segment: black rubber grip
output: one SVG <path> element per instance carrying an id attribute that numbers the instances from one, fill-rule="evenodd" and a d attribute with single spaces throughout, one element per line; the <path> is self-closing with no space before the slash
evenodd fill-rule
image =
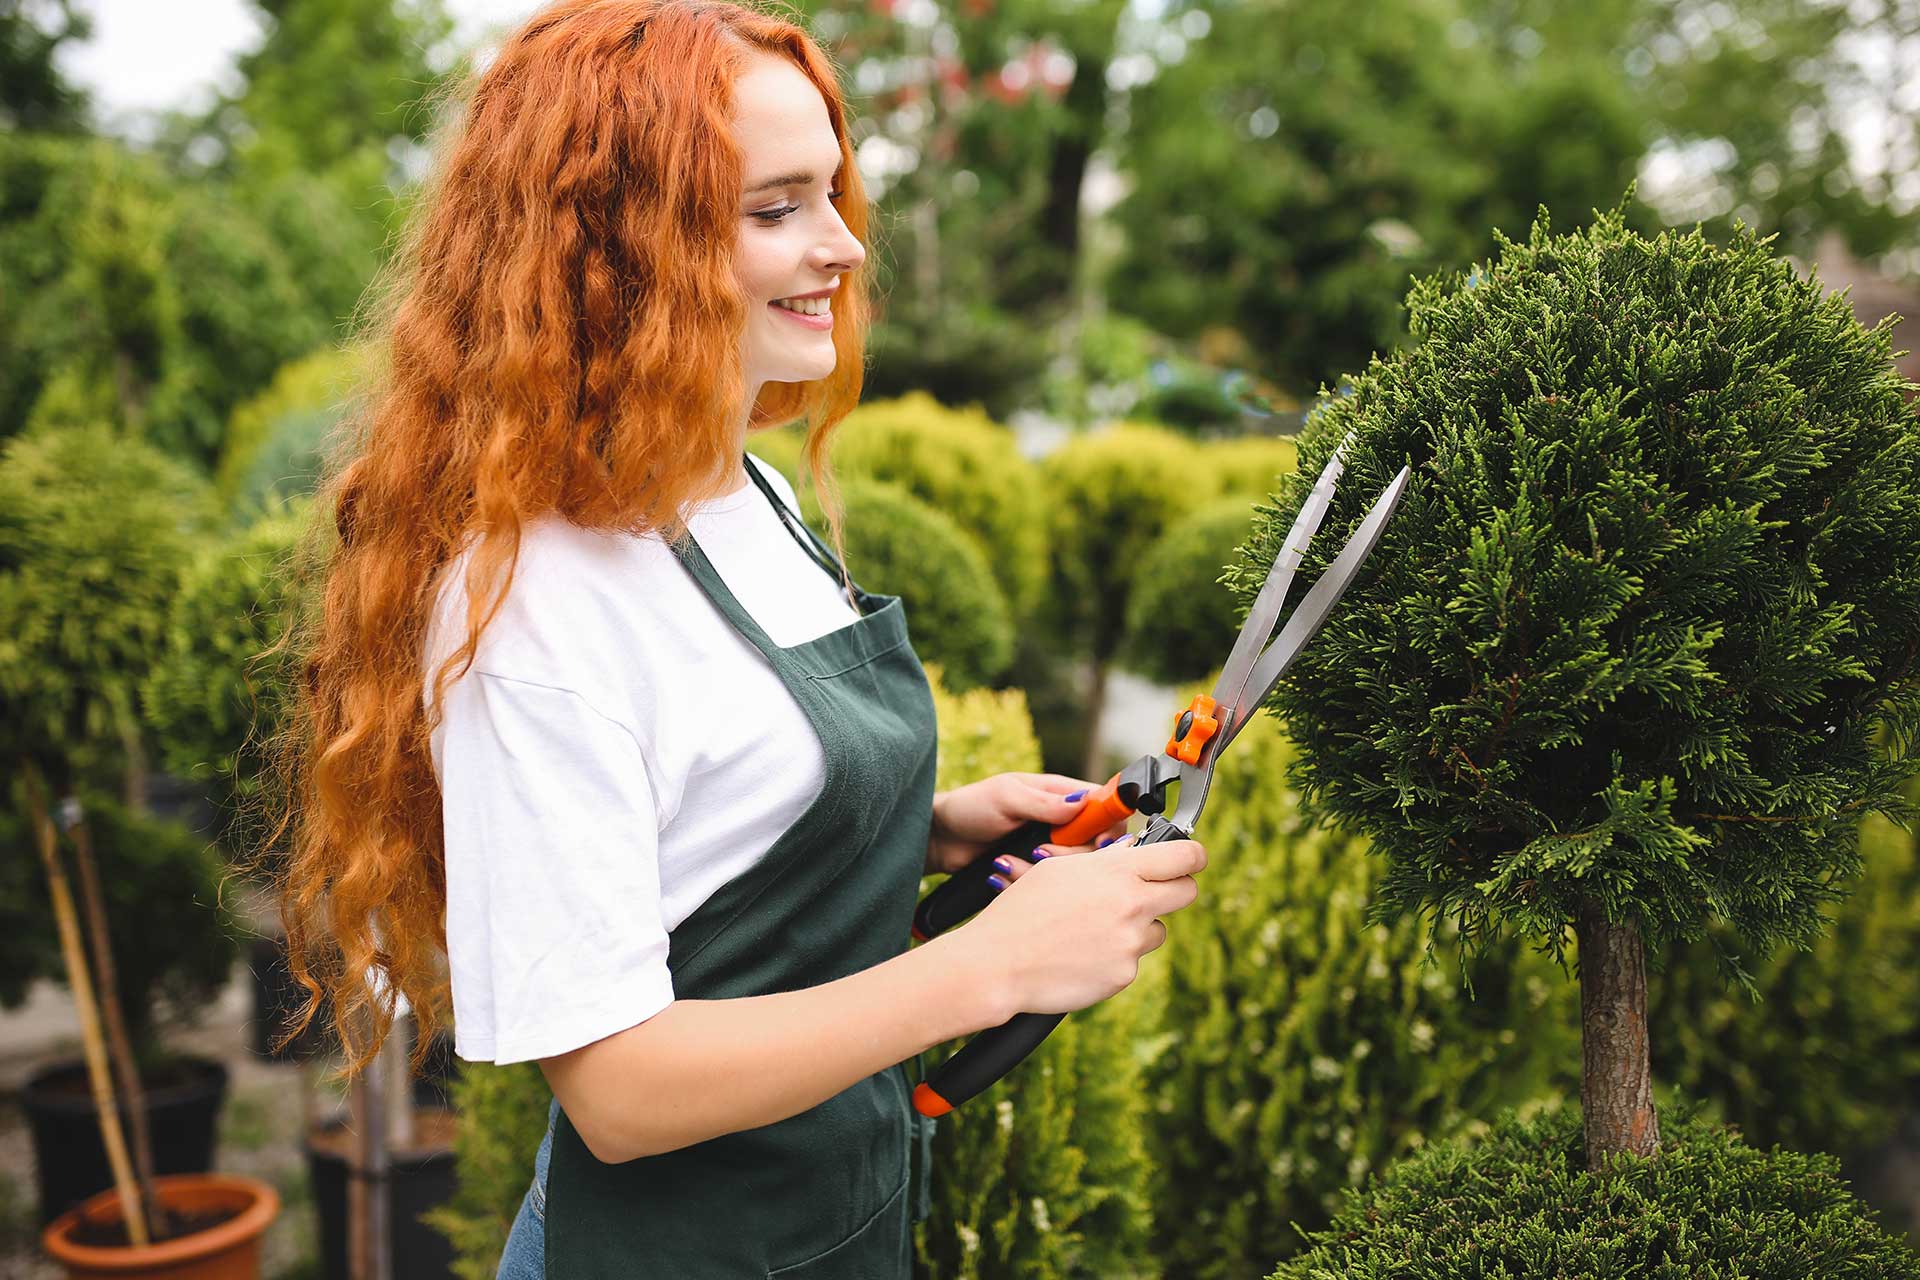
<path id="1" fill-rule="evenodd" d="M 938 1116 L 979 1094 L 1014 1068 L 1037 1047 L 1066 1016 L 1058 1013 L 1043 1014 L 1023 1012 L 1002 1024 L 980 1032 L 930 1074 L 915 1093 L 914 1105 L 923 1115 Z M 1155 815 L 1133 845 L 1191 838 L 1190 834 L 1163 818 Z"/>
<path id="2" fill-rule="evenodd" d="M 967 866 L 949 877 L 919 902 L 914 916 L 913 936 L 923 942 L 962 922 L 988 905 L 997 894 L 987 880 L 994 873 L 993 859 L 1000 856 L 1019 856 L 1030 862 L 1033 850 L 1053 839 L 1053 827 L 1036 820 L 1022 825 L 998 841 Z"/>

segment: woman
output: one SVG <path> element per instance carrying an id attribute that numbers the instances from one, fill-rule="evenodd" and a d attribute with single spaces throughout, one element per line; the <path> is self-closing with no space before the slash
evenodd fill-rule
<path id="1" fill-rule="evenodd" d="M 907 950 L 920 877 L 959 869 L 1021 821 L 1066 822 L 1087 782 L 1049 774 L 1006 774 L 935 795 L 932 701 L 896 598 L 865 593 L 794 514 L 791 488 L 744 452 L 750 431 L 805 418 L 807 464 L 822 486 L 835 546 L 841 529 L 824 458 L 829 432 L 858 399 L 867 318 L 865 201 L 831 64 L 797 26 L 723 0 L 561 0 L 527 21 L 480 76 L 395 270 L 397 304 L 380 335 L 389 363 L 348 459 L 323 490 L 338 542 L 324 549 L 324 605 L 305 642 L 285 912 L 296 968 L 314 1000 L 328 994 L 354 1071 L 370 1060 L 403 994 L 429 1033 L 451 1000 L 456 1051 L 469 1061 L 538 1061 L 555 1095 L 550 1125 L 501 1265 L 502 1276 L 905 1277 L 909 1269 L 911 1112 L 905 1060 L 1025 1011 L 1072 1012 L 1115 994 L 1166 936 L 1157 918 L 1193 902 L 1205 850 L 1190 841 L 1008 867 L 1008 890 L 968 924 Z"/>

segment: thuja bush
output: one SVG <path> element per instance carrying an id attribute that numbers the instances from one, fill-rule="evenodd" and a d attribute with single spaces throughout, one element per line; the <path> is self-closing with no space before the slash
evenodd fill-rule
<path id="1" fill-rule="evenodd" d="M 1150 955 L 1135 983 L 1112 999 L 1068 1017 L 1016 1070 L 935 1123 L 929 1218 L 915 1227 L 918 1274 L 925 1280 L 995 1280 L 1002 1277 L 1111 1279 L 1156 1274 L 1147 1244 L 1151 1216 L 1144 1128 L 1146 1101 L 1136 1048 L 1149 1026 L 1155 1002 Z M 937 788 L 948 789 L 1002 772 L 1038 770 L 1040 749 L 1020 690 L 946 692 L 938 665 L 930 665 L 939 725 Z M 930 1049 L 922 1059 L 928 1071 L 962 1047 L 959 1040 Z"/>
<path id="2" fill-rule="evenodd" d="M 898 399 L 861 404 L 837 426 L 830 448 L 836 474 L 867 477 L 895 484 L 951 518 L 978 541 L 1016 619 L 1030 616 L 1045 585 L 1047 545 L 1043 514 L 1046 503 L 1035 467 L 1019 451 L 1012 432 L 977 409 L 946 408 L 924 392 L 912 392 Z"/>
<path id="3" fill-rule="evenodd" d="M 1721 1118 L 1738 1126 L 1748 1141 L 1762 1147 L 1780 1143 L 1802 1151 L 1857 1152 L 1886 1138 L 1911 1109 L 1920 1079 L 1920 866 L 1914 834 L 1875 814 L 1864 821 L 1860 833 L 1861 877 L 1848 899 L 1834 907 L 1828 932 L 1807 951 L 1783 947 L 1756 967 L 1752 978 L 1762 998 L 1758 1003 L 1719 980 L 1704 941 L 1677 952 L 1665 973 L 1650 981 L 1649 1019 L 1655 1076 L 1710 1104 Z M 1920 803 L 1920 779 L 1908 785 L 1908 797 Z"/>
<path id="4" fill-rule="evenodd" d="M 1572 991 L 1552 962 L 1511 940 L 1483 952 L 1473 964 L 1470 996 L 1454 969 L 1456 942 L 1445 928 L 1433 958 L 1417 922 L 1371 925 L 1366 918 L 1380 870 L 1362 840 L 1303 822 L 1294 792 L 1274 784 L 1294 752 L 1275 721 L 1261 715 L 1221 758 L 1202 825 L 1211 860 L 1200 902 L 1171 922 L 1161 1034 L 1147 1070 L 1150 1152 L 1158 1174 L 1154 1255 L 1172 1276 L 1222 1280 L 1258 1275 L 1301 1247 L 1300 1232 L 1325 1226 L 1347 1188 L 1432 1140 L 1475 1129 L 1503 1106 L 1557 1102 L 1554 1074 L 1578 1046 Z"/>
<path id="5" fill-rule="evenodd" d="M 1580 1110 L 1570 1105 L 1526 1120 L 1508 1112 L 1483 1139 L 1435 1144 L 1348 1194 L 1335 1221 L 1311 1236 L 1312 1248 L 1272 1271 L 1269 1280 L 1455 1280 L 1461 1277 L 1554 1277 L 1558 1280 L 1694 1280 L 1699 1277 L 1740 1277 L 1744 1280 L 1903 1280 L 1920 1275 L 1920 1256 L 1884 1230 L 1874 1213 L 1851 1194 L 1833 1156 L 1754 1148 L 1732 1130 L 1709 1122 L 1678 1095 L 1663 1096 L 1662 1125 L 1672 1148 L 1653 1160 L 1621 1152 L 1603 1177 L 1586 1169 Z"/>
<path id="6" fill-rule="evenodd" d="M 1504 240 L 1498 261 L 1418 281 L 1408 296 L 1414 344 L 1353 378 L 1353 394 L 1324 402 L 1302 432 L 1300 470 L 1259 524 L 1231 580 L 1245 602 L 1282 539 L 1308 479 L 1351 432 L 1345 480 L 1301 575 L 1314 581 L 1374 495 L 1407 463 L 1416 476 L 1362 575 L 1272 699 L 1302 749 L 1290 774 L 1311 812 L 1368 837 L 1385 860 L 1376 913 L 1451 916 L 1472 946 L 1510 927 L 1562 955 L 1569 923 L 1578 941 L 1585 1025 L 1583 1086 L 1589 1157 L 1660 1150 L 1647 1058 L 1645 958 L 1728 925 L 1719 955 L 1732 977 L 1750 982 L 1749 956 L 1819 936 L 1823 910 L 1860 871 L 1855 831 L 1867 812 L 1899 813 L 1920 713 L 1920 428 L 1891 360 L 1890 323 L 1865 330 L 1848 308 L 1744 231 L 1722 249 L 1696 233 L 1639 237 L 1615 209 L 1578 234 L 1552 237 L 1543 214 L 1525 244 Z"/>
<path id="7" fill-rule="evenodd" d="M 304 499 L 260 519 L 234 537 L 206 545 L 191 564 L 170 604 L 163 649 L 142 690 L 142 705 L 164 765 L 172 772 L 204 782 L 229 823 L 222 838 L 234 851 L 252 851 L 252 841 L 266 834 L 231 825 L 252 808 L 243 804 L 259 792 L 266 744 L 281 729 L 293 689 L 286 656 L 266 653 L 282 637 L 294 603 L 291 558 L 310 505 Z"/>
<path id="8" fill-rule="evenodd" d="M 846 510 L 845 535 L 846 568 L 866 590 L 902 596 L 914 649 L 921 657 L 942 663 L 952 687 L 963 690 L 989 681 L 1006 670 L 1013 656 L 1013 626 L 1008 607 L 978 544 L 948 516 L 893 485 L 851 478 L 841 487 Z M 813 491 L 801 494 L 802 511 L 813 528 L 824 530 L 826 524 Z"/>
<path id="9" fill-rule="evenodd" d="M 536 1062 L 495 1065 L 460 1062 L 450 1095 L 457 1119 L 454 1146 L 455 1187 L 451 1197 L 424 1216 L 424 1220 L 448 1239 L 455 1255 L 453 1269 L 462 1280 L 494 1280 L 514 1217 L 533 1177 L 535 1157 L 546 1127 L 552 1095 Z"/>
<path id="10" fill-rule="evenodd" d="M 370 353 L 358 348 L 325 347 L 280 367 L 265 390 L 236 407 L 229 421 L 215 474 L 215 486 L 222 500 L 243 519 L 273 505 L 274 498 L 310 494 L 331 435 L 348 414 L 370 368 Z"/>
<path id="11" fill-rule="evenodd" d="M 1226 567 L 1251 528 L 1254 504 L 1244 496 L 1220 498 L 1163 533 L 1142 555 L 1126 611 L 1123 640 L 1115 660 L 1120 666 L 1162 683 L 1193 681 L 1220 666 L 1234 642 L 1244 611 L 1224 582 Z"/>

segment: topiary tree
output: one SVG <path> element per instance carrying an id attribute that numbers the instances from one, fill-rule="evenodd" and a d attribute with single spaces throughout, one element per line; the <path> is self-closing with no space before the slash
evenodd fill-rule
<path id="1" fill-rule="evenodd" d="M 1300 477 L 1311 477 L 1351 432 L 1345 482 L 1302 571 L 1313 579 L 1389 477 L 1410 462 L 1417 476 L 1362 577 L 1273 695 L 1302 750 L 1291 775 L 1313 812 L 1369 837 L 1386 861 L 1377 913 L 1451 915 L 1471 944 L 1511 927 L 1562 957 L 1569 925 L 1579 942 L 1586 1154 L 1596 1171 L 1611 1153 L 1655 1154 L 1661 1146 L 1649 1065 L 1645 961 L 1723 921 L 1750 950 L 1810 941 L 1859 860 L 1855 832 L 1866 812 L 1899 814 L 1920 712 L 1920 433 L 1890 358 L 1890 324 L 1863 330 L 1849 309 L 1745 232 L 1721 249 L 1695 234 L 1633 235 L 1617 208 L 1580 233 L 1552 238 L 1543 213 L 1525 245 L 1504 240 L 1498 261 L 1416 282 L 1408 299 L 1417 346 L 1369 366 L 1348 396 L 1323 403 L 1302 434 Z M 1232 582 L 1245 599 L 1282 539 L 1305 486 L 1297 478 L 1259 523 Z M 1751 984 L 1740 956 L 1721 952 L 1731 976 Z"/>
<path id="2" fill-rule="evenodd" d="M 1019 450 L 1012 433 L 977 408 L 949 409 L 921 390 L 893 400 L 864 402 L 837 425 L 830 445 L 835 474 L 891 482 L 950 517 L 978 541 L 1016 619 L 1029 618 L 1045 585 L 1047 548 L 1043 498 L 1037 472 Z"/>
<path id="3" fill-rule="evenodd" d="M 1012 658 L 1013 634 L 1008 608 L 977 543 L 949 517 L 890 484 L 850 479 L 843 487 L 847 568 L 867 590 L 902 596 L 915 650 L 921 657 L 941 663 L 956 690 L 988 682 L 1005 671 Z M 816 496 L 810 489 L 800 498 L 805 519 L 819 531 L 827 527 Z"/>
<path id="4" fill-rule="evenodd" d="M 1437 1143 L 1345 1196 L 1342 1210 L 1325 1230 L 1309 1233 L 1313 1248 L 1272 1271 L 1271 1280 L 1453 1280 L 1463 1276 L 1554 1276 L 1558 1280 L 1627 1280 L 1738 1275 L 1745 1280 L 1799 1280 L 1812 1275 L 1854 1280 L 1907 1280 L 1920 1275 L 1920 1257 L 1880 1226 L 1874 1214 L 1849 1193 L 1833 1156 L 1756 1150 L 1734 1131 L 1709 1122 L 1677 1094 L 1662 1103 L 1662 1124 L 1670 1150 L 1658 1159 L 1624 1154 L 1604 1177 L 1587 1169 L 1582 1114 L 1571 1104 L 1530 1119 L 1505 1113 L 1483 1141 Z"/>
<path id="5" fill-rule="evenodd" d="M 163 648 L 140 692 L 144 716 L 157 741 L 162 762 L 170 771 L 207 783 L 217 806 L 230 820 L 223 839 L 231 849 L 256 853 L 262 807 L 250 804 L 268 775 L 266 745 L 281 731 L 293 691 L 287 651 L 268 654 L 288 626 L 294 604 L 293 554 L 312 505 L 303 497 L 260 519 L 231 538 L 201 548 L 171 601 Z M 245 829 L 232 825 L 251 818 Z"/>
<path id="6" fill-rule="evenodd" d="M 1570 990 L 1550 961 L 1509 939 L 1478 957 L 1472 996 L 1427 954 L 1422 928 L 1412 920 L 1383 926 L 1366 922 L 1380 872 L 1362 840 L 1302 822 L 1296 793 L 1271 784 L 1295 753 L 1276 723 L 1263 715 L 1248 726 L 1219 764 L 1202 827 L 1211 859 L 1206 893 L 1174 923 L 1160 1033 L 1145 1073 L 1156 1216 L 1153 1254 L 1169 1274 L 1200 1280 L 1239 1280 L 1299 1251 L 1302 1232 L 1326 1225 L 1348 1187 L 1431 1141 L 1482 1128 L 1481 1118 L 1505 1106 L 1559 1101 L 1556 1074 L 1577 1043 Z M 1181 690 L 1183 701 L 1212 685 Z"/>

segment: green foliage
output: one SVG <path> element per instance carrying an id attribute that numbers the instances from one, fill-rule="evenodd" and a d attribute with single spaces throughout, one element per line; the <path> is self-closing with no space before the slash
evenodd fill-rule
<path id="1" fill-rule="evenodd" d="M 1193 681 L 1222 665 L 1235 640 L 1244 612 L 1221 583 L 1225 567 L 1248 532 L 1253 518 L 1252 502 L 1240 497 L 1221 498 L 1165 532 L 1142 556 L 1128 603 L 1123 642 L 1116 661 L 1134 671 L 1162 683 Z"/>
<path id="2" fill-rule="evenodd" d="M 1135 1274 L 1150 1264 L 1145 1240 L 1151 1217 L 1143 1127 L 1146 1103 L 1135 1049 L 1155 1005 L 1150 956 L 1139 980 L 1111 1000 L 1067 1018 L 1017 1070 L 935 1123 L 930 1219 L 916 1227 L 916 1247 L 922 1280 L 982 1280 L 994 1277 L 1118 1277 Z M 1040 752 L 1019 690 L 948 693 L 931 667 L 940 731 L 937 786 L 946 790 L 1006 771 L 1037 771 Z M 961 1048 L 958 1041 L 930 1049 L 922 1059 L 929 1070 Z"/>
<path id="3" fill-rule="evenodd" d="M 552 1095 L 536 1062 L 504 1065 L 461 1062 L 450 1096 L 457 1121 L 454 1149 L 456 1183 L 452 1198 L 423 1215 L 423 1220 L 450 1240 L 455 1256 L 453 1271 L 463 1280 L 493 1280 L 515 1216 L 532 1179 L 535 1155 L 544 1137 Z"/>
<path id="4" fill-rule="evenodd" d="M 139 738 L 137 691 L 162 650 L 167 612 L 198 542 L 207 535 L 212 518 L 205 484 L 183 466 L 149 447 L 100 427 L 15 436 L 0 452 L 0 726 L 0 760 L 23 755 L 37 761 L 58 789 L 80 772 L 119 767 Z"/>
<path id="5" fill-rule="evenodd" d="M 836 427 L 830 454 L 837 475 L 866 477 L 895 484 L 955 521 L 978 541 L 1016 619 L 1030 616 L 1044 587 L 1046 568 L 1044 502 L 1035 468 L 1021 454 L 1011 433 L 976 408 L 948 409 L 918 390 L 896 400 L 863 403 Z"/>
<path id="6" fill-rule="evenodd" d="M 1355 434 L 1340 492 L 1302 567 L 1303 587 L 1316 579 L 1374 497 L 1404 462 L 1416 477 L 1360 579 L 1277 689 L 1274 703 L 1303 749 L 1293 772 L 1310 810 L 1371 838 L 1390 863 L 1377 906 L 1383 918 L 1425 908 L 1457 918 L 1470 941 L 1503 920 L 1558 949 L 1582 899 L 1639 924 L 1651 947 L 1703 937 L 1708 920 L 1722 917 L 1756 950 L 1817 936 L 1821 908 L 1859 868 L 1850 831 L 1867 811 L 1899 812 L 1920 707 L 1920 428 L 1890 361 L 1889 325 L 1863 330 L 1847 307 L 1747 236 L 1720 250 L 1697 234 L 1638 237 L 1614 211 L 1581 233 L 1551 238 L 1544 219 L 1493 263 L 1420 281 L 1408 296 L 1418 347 L 1370 365 L 1348 396 L 1324 400 L 1302 433 L 1301 469 L 1249 542 L 1252 564 L 1272 557 L 1311 478 L 1343 436 Z M 1231 584 L 1246 604 L 1258 583 L 1244 571 Z"/>
<path id="7" fill-rule="evenodd" d="M 1380 870 L 1363 841 L 1302 822 L 1295 793 L 1273 784 L 1294 752 L 1275 722 L 1260 715 L 1222 756 L 1202 824 L 1210 861 L 1199 903 L 1170 922 L 1164 1022 L 1148 1071 L 1152 1152 L 1157 1170 L 1155 1255 L 1170 1275 L 1217 1280 L 1255 1275 L 1301 1248 L 1300 1232 L 1325 1226 L 1345 1189 L 1427 1142 L 1475 1129 L 1500 1107 L 1557 1099 L 1555 1074 L 1579 1052 L 1578 995 L 1555 965 L 1511 940 L 1481 955 L 1472 968 L 1470 994 L 1455 967 L 1455 940 L 1443 933 L 1446 955 L 1429 957 L 1419 922 L 1365 923 Z"/>
<path id="8" fill-rule="evenodd" d="M 211 466 L 227 416 L 237 402 L 266 381 L 283 362 L 326 339 L 333 319 L 316 306 L 300 267 L 247 213 L 218 193 L 176 183 L 150 158 L 105 141 L 0 134 L 0 280 L 17 303 L 0 310 L 0 437 L 35 423 L 60 429 L 104 420 L 200 466 Z"/>
<path id="9" fill-rule="evenodd" d="M 71 131 L 83 126 L 88 96 L 68 82 L 57 65 L 57 51 L 62 44 L 91 36 L 91 16 L 75 10 L 73 0 L 54 0 L 49 4 L 12 4 L 0 11 L 0 130 Z M 36 7 L 44 17 L 35 18 L 28 12 Z"/>
<path id="10" fill-rule="evenodd" d="M 1875 814 L 1863 822 L 1859 837 L 1864 872 L 1854 892 L 1831 910 L 1831 925 L 1807 952 L 1783 947 L 1754 969 L 1760 1003 L 1716 980 L 1707 944 L 1695 944 L 1676 955 L 1666 974 L 1650 979 L 1648 1018 L 1654 1076 L 1712 1104 L 1721 1119 L 1737 1125 L 1750 1142 L 1763 1147 L 1778 1143 L 1803 1151 L 1857 1152 L 1883 1140 L 1909 1111 L 1920 1076 L 1920 865 L 1914 836 Z M 1908 786 L 1909 797 L 1920 801 L 1920 781 Z"/>
<path id="11" fill-rule="evenodd" d="M 344 420 L 367 369 L 365 353 L 353 348 L 325 347 L 281 367 L 265 390 L 236 407 L 228 424 L 215 475 L 216 490 L 228 508 L 247 516 L 267 508 L 277 498 L 311 493 L 324 458 L 329 434 Z"/>
<path id="12" fill-rule="evenodd" d="M 161 762 L 169 771 L 209 784 L 217 805 L 232 817 L 260 790 L 265 744 L 282 729 L 294 690 L 290 657 L 284 652 L 265 659 L 265 651 L 281 639 L 293 609 L 291 558 L 311 505 L 304 498 L 225 540 L 203 547 L 172 598 L 163 650 L 142 689 L 142 710 L 158 741 Z M 258 832 L 231 832 L 226 836 L 229 847 L 251 852 Z"/>
<path id="13" fill-rule="evenodd" d="M 902 596 L 915 652 L 943 664 L 956 690 L 987 682 L 1005 670 L 1012 657 L 1013 632 L 1007 606 L 977 543 L 955 521 L 894 485 L 851 479 L 843 487 L 846 510 L 845 535 L 847 569 L 866 590 Z M 801 496 L 802 510 L 810 525 L 824 532 L 826 523 L 811 489 Z"/>
<path id="14" fill-rule="evenodd" d="M 97 863 L 114 957 L 116 987 L 136 1057 L 148 1066 L 160 1061 L 163 1033 L 200 1015 L 227 985 L 238 953 L 238 922 L 223 899 L 225 864 L 216 849 L 181 824 L 134 813 L 105 792 L 83 792 L 81 797 Z M 0 951 L 0 1004 L 18 1003 L 32 979 L 67 979 L 48 900 L 48 890 L 27 819 L 23 788 L 11 786 L 0 819 Z"/>
<path id="15" fill-rule="evenodd" d="M 1047 494 L 1051 554 L 1046 623 L 1053 638 L 1103 663 L 1111 659 L 1121 641 L 1129 597 L 1145 552 L 1167 530 L 1213 495 L 1209 485 L 1194 482 L 1199 450 L 1192 442 L 1166 429 L 1139 424 L 1122 424 L 1104 431 L 1078 436 L 1040 462 L 1042 489 Z"/>
<path id="16" fill-rule="evenodd" d="M 1623 1153 L 1603 1176 L 1587 1171 L 1580 1110 L 1572 1104 L 1530 1120 L 1508 1113 L 1479 1142 L 1435 1144 L 1349 1194 L 1336 1221 L 1313 1237 L 1313 1249 L 1273 1271 L 1268 1280 L 1453 1280 L 1463 1276 L 1553 1276 L 1560 1280 L 1689 1280 L 1693 1277 L 1738 1276 L 1748 1280 L 1883 1280 L 1920 1276 L 1920 1257 L 1881 1227 L 1874 1214 L 1848 1191 L 1833 1157 L 1749 1147 L 1734 1131 L 1709 1123 L 1676 1097 L 1661 1102 L 1663 1150 L 1651 1160 Z"/>

